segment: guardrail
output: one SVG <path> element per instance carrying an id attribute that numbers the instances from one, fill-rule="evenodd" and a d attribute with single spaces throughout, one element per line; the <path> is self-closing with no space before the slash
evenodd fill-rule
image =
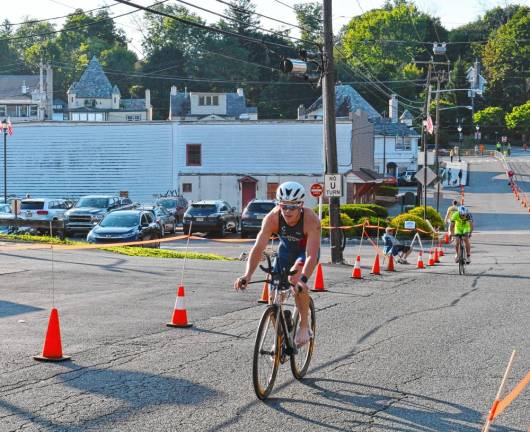
<path id="1" fill-rule="evenodd" d="M 63 220 L 54 220 L 50 221 L 44 220 L 29 220 L 18 218 L 0 218 L 0 226 L 17 227 L 27 227 L 46 230 L 50 232 L 50 236 L 56 235 L 63 240 L 65 237 L 65 229 Z"/>

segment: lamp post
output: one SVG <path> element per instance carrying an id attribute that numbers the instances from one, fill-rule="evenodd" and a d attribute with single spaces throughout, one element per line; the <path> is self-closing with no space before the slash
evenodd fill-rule
<path id="1" fill-rule="evenodd" d="M 479 134 L 480 126 L 477 124 L 475 127 L 475 147 L 479 146 L 478 145 L 479 138 Z"/>
<path id="2" fill-rule="evenodd" d="M 8 124 L 6 119 L 4 119 L 3 121 L 2 119 L 1 127 L 3 132 L 4 142 L 3 152 L 4 158 L 4 204 L 7 204 L 7 140 L 8 128 Z"/>
<path id="3" fill-rule="evenodd" d="M 463 139 L 462 128 L 461 124 L 459 123 L 457 128 L 459 135 L 459 149 L 458 154 L 459 162 L 461 162 L 461 158 L 460 156 L 462 148 L 462 143 Z"/>

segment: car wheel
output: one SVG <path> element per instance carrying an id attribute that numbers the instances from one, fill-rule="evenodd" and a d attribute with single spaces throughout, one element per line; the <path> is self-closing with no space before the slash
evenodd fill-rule
<path id="1" fill-rule="evenodd" d="M 160 232 L 160 236 L 163 238 L 165 235 L 165 228 L 163 224 L 161 226 Z"/>
<path id="2" fill-rule="evenodd" d="M 177 228 L 176 224 L 176 220 L 173 224 L 173 226 L 172 231 L 171 231 L 173 235 L 176 235 Z"/>
<path id="3" fill-rule="evenodd" d="M 187 235 L 188 233 L 189 235 L 190 226 L 188 225 L 183 225 L 183 234 Z"/>

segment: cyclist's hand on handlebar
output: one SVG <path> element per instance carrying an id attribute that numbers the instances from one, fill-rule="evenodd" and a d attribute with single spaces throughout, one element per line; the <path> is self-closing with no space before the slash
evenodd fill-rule
<path id="1" fill-rule="evenodd" d="M 250 281 L 250 277 L 244 275 L 240 277 L 236 279 L 236 280 L 234 283 L 234 289 L 237 291 L 241 291 L 246 289 L 248 284 Z"/>
<path id="2" fill-rule="evenodd" d="M 295 288 L 297 292 L 303 292 L 308 293 L 309 289 L 306 283 L 305 283 L 300 280 L 299 280 L 296 285 Z"/>

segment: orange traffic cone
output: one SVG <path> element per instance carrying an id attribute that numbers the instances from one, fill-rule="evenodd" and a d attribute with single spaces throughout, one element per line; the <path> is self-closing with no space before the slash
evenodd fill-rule
<path id="1" fill-rule="evenodd" d="M 415 268 L 419 269 L 423 269 L 425 268 L 422 256 L 422 252 L 420 249 L 418 256 L 417 267 Z"/>
<path id="2" fill-rule="evenodd" d="M 434 249 L 434 262 L 436 263 L 440 263 L 439 256 L 438 248 L 436 246 Z"/>
<path id="3" fill-rule="evenodd" d="M 377 252 L 376 254 L 373 265 L 371 270 L 371 274 L 378 275 L 380 275 L 380 262 L 379 255 Z"/>
<path id="4" fill-rule="evenodd" d="M 171 322 L 166 324 L 169 327 L 187 328 L 192 326 L 192 324 L 188 323 L 187 314 L 185 307 L 184 300 L 185 295 L 184 292 L 184 286 L 179 286 L 173 314 Z"/>
<path id="5" fill-rule="evenodd" d="M 444 238 L 444 242 L 445 244 L 449 244 L 449 235 L 446 231 Z"/>
<path id="6" fill-rule="evenodd" d="M 391 253 L 388 257 L 388 261 L 386 271 L 391 271 L 391 272 L 395 271 L 394 264 L 394 259 L 392 254 Z"/>
<path id="7" fill-rule="evenodd" d="M 445 254 L 443 250 L 443 247 L 441 243 L 440 242 L 439 249 L 439 257 L 443 257 Z"/>
<path id="8" fill-rule="evenodd" d="M 44 343 L 42 354 L 37 356 L 33 356 L 34 360 L 53 362 L 68 360 L 72 357 L 63 355 L 61 342 L 59 318 L 57 308 L 52 308 Z"/>
<path id="9" fill-rule="evenodd" d="M 321 263 L 319 263 L 317 267 L 317 272 L 314 284 L 314 288 L 310 291 L 320 292 L 324 292 L 328 290 L 326 289 L 325 288 L 322 267 Z"/>
<path id="10" fill-rule="evenodd" d="M 435 262 L 432 249 L 430 249 L 429 253 L 428 266 L 434 266 L 435 264 Z"/>
<path id="11" fill-rule="evenodd" d="M 264 284 L 262 291 L 261 297 L 258 301 L 258 303 L 264 303 L 268 304 L 269 302 L 269 286 L 268 277 Z"/>
<path id="12" fill-rule="evenodd" d="M 362 279 L 360 263 L 360 255 L 357 255 L 351 278 L 358 279 Z"/>

